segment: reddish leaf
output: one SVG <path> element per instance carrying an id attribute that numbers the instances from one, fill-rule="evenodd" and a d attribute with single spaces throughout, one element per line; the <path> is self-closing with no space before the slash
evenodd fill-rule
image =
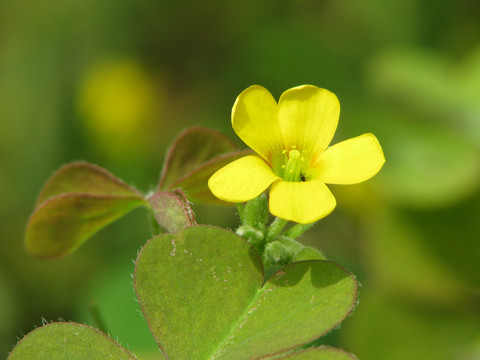
<path id="1" fill-rule="evenodd" d="M 55 257 L 65 255 L 72 252 L 99 230 L 139 205 L 145 205 L 146 201 L 138 196 L 114 196 L 90 194 L 81 194 L 72 193 L 63 194 L 50 198 L 39 206 L 31 216 L 27 225 L 25 240 L 27 251 L 38 257 Z"/>
<path id="2" fill-rule="evenodd" d="M 148 205 L 148 203 L 138 191 L 124 183 L 106 170 L 90 163 L 82 162 L 75 162 L 62 167 L 48 180 L 41 192 L 37 201 L 37 207 L 31 216 L 26 228 L 25 241 L 27 250 L 37 257 L 53 257 L 65 255 L 73 251 L 95 233 L 105 226 L 122 216 L 139 205 Z"/>
<path id="3" fill-rule="evenodd" d="M 129 186 L 106 170 L 96 165 L 85 162 L 73 162 L 62 167 L 54 173 L 44 186 L 37 200 L 37 206 L 49 198 L 64 193 L 83 193 L 103 195 L 128 196 L 141 196 L 134 188 Z"/>
<path id="4" fill-rule="evenodd" d="M 201 127 L 190 127 L 183 131 L 174 141 L 168 151 L 163 169 L 159 186 L 159 190 L 165 190 L 172 189 L 174 183 L 178 182 L 178 179 L 184 177 L 206 162 L 218 156 L 236 151 L 237 147 L 229 138 L 214 130 Z"/>

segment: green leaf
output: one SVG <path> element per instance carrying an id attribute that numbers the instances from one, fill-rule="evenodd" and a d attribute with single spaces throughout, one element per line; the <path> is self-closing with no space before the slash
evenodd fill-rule
<path id="1" fill-rule="evenodd" d="M 83 360 L 87 359 L 92 360 L 102 360 L 106 359 L 125 360 L 135 360 L 135 357 L 124 348 L 103 333 L 98 330 L 85 325 L 74 323 L 52 323 L 36 329 L 31 332 L 27 335 L 18 343 L 10 354 L 7 360 Z"/>
<path id="2" fill-rule="evenodd" d="M 141 196 L 135 189 L 129 186 L 106 170 L 96 165 L 85 162 L 76 162 L 65 165 L 54 173 L 44 186 L 37 200 L 37 206 L 49 198 L 58 195 L 66 193 L 84 193 L 100 195 L 121 196 Z"/>
<path id="3" fill-rule="evenodd" d="M 265 356 L 298 346 L 325 334 L 338 325 L 352 311 L 356 296 L 356 283 L 353 277 L 337 264 L 328 261 L 312 260 L 293 263 L 288 265 L 269 279 L 263 288 L 259 289 L 254 300 L 236 328 L 232 330 L 224 345 L 217 352 L 217 358 L 232 359 L 240 359 Z"/>
<path id="4" fill-rule="evenodd" d="M 160 190 L 169 190 L 179 188 L 185 191 L 191 201 L 209 203 L 225 203 L 213 196 L 208 188 L 207 183 L 210 176 L 219 169 L 224 166 L 240 157 L 251 153 L 250 150 L 239 151 L 235 145 L 229 138 L 218 132 L 207 128 L 199 127 L 191 127 L 182 132 L 174 141 L 167 154 L 165 163 L 162 170 L 161 179 L 158 188 Z"/>
<path id="5" fill-rule="evenodd" d="M 50 198 L 39 206 L 31 216 L 27 225 L 25 237 L 26 249 L 32 254 L 38 257 L 55 257 L 65 255 L 72 252 L 99 230 L 130 211 L 134 208 L 145 203 L 143 198 L 132 196 L 115 196 L 71 193 L 60 195 Z"/>
<path id="6" fill-rule="evenodd" d="M 356 357 L 340 349 L 324 346 L 315 348 L 311 348 L 304 350 L 291 353 L 285 356 L 275 357 L 275 359 L 303 360 L 356 360 Z"/>
<path id="7" fill-rule="evenodd" d="M 147 202 L 140 193 L 107 171 L 95 165 L 84 162 L 76 162 L 65 166 L 60 169 L 51 177 L 42 190 L 37 201 L 37 206 L 30 218 L 27 225 L 25 237 L 26 248 L 29 252 L 38 257 L 53 257 L 65 255 L 72 252 L 90 237 L 105 226 L 124 215 L 136 207 L 142 205 L 149 206 Z"/>
<path id="8" fill-rule="evenodd" d="M 200 225 L 188 228 L 176 234 L 167 234 L 158 236 L 149 241 L 140 254 L 136 263 L 134 287 L 150 328 L 159 345 L 170 359 L 202 359 L 207 357 L 215 344 L 225 337 L 231 325 L 243 312 L 263 282 L 263 272 L 260 258 L 253 248 L 232 232 L 217 228 Z"/>
<path id="9" fill-rule="evenodd" d="M 311 260 L 326 260 L 326 259 L 325 255 L 318 250 L 314 248 L 310 247 L 305 247 L 299 251 L 294 257 L 294 261 Z"/>
<path id="10" fill-rule="evenodd" d="M 335 263 L 317 260 L 299 262 L 288 265 L 272 277 L 262 286 L 264 274 L 258 253 L 241 238 L 231 232 L 218 228 L 200 225 L 187 228 L 175 234 L 159 235 L 148 242 L 137 258 L 134 285 L 137 296 L 154 337 L 166 356 L 171 359 L 254 359 L 278 354 L 306 343 L 326 333 L 338 325 L 352 311 L 356 296 L 356 282 L 352 275 Z"/>
<path id="11" fill-rule="evenodd" d="M 169 192 L 159 192 L 148 198 L 153 210 L 156 220 L 160 226 L 169 232 L 175 232 L 192 225 L 196 224 L 192 211 L 187 201 L 181 193 L 176 194 Z"/>

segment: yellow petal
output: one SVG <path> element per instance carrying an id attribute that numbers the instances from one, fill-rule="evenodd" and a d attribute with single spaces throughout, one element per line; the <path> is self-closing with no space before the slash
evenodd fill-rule
<path id="1" fill-rule="evenodd" d="M 325 184 L 318 180 L 312 180 L 305 182 L 294 182 L 278 181 L 273 184 L 270 193 L 269 207 L 272 214 L 281 218 L 304 224 L 311 223 L 320 219 L 328 215 L 336 207 L 336 201 L 332 194 Z"/>
<path id="2" fill-rule="evenodd" d="M 339 143 L 327 149 L 313 166 L 312 176 L 326 183 L 337 184 L 352 184 L 364 181 L 374 176 L 382 167 L 385 161 L 384 155 L 381 147 L 377 139 L 373 134 L 368 133 Z"/>
<path id="3" fill-rule="evenodd" d="M 340 105 L 336 95 L 327 90 L 310 85 L 303 85 L 285 91 L 281 96 L 279 102 L 279 121 L 282 135 L 286 147 L 296 146 L 300 150 L 306 150 L 306 154 L 313 160 L 325 150 L 331 141 L 337 127 L 340 110 Z"/>
<path id="4" fill-rule="evenodd" d="M 212 175 L 208 181 L 208 185 L 213 194 L 220 199 L 229 202 L 244 202 L 253 199 L 259 195 L 273 182 L 278 178 L 264 160 L 255 155 L 248 155 L 237 160 L 225 166 Z"/>
<path id="5" fill-rule="evenodd" d="M 280 154 L 283 149 L 283 141 L 278 122 L 277 109 L 277 103 L 271 94 L 264 88 L 255 84 L 243 91 L 237 98 L 232 110 L 232 126 L 237 135 L 251 148 L 261 156 L 268 162 L 271 163 L 272 154 Z"/>

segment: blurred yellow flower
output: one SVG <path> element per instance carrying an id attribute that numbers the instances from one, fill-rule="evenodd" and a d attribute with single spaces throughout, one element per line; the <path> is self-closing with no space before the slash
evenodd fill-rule
<path id="1" fill-rule="evenodd" d="M 149 133 L 151 130 L 159 97 L 156 91 L 155 84 L 146 70 L 137 60 L 126 58 L 117 58 L 98 62 L 88 70 L 80 83 L 78 97 L 78 107 L 83 124 L 86 128 L 89 135 L 94 137 L 94 143 L 119 157 L 126 152 L 139 151 L 151 141 Z"/>
<path id="2" fill-rule="evenodd" d="M 339 101 L 334 94 L 326 90 L 310 85 L 299 86 L 285 91 L 281 96 L 278 104 L 270 93 L 263 87 L 255 85 L 243 91 L 238 97 L 232 109 L 232 126 L 237 135 L 259 155 L 246 156 L 231 163 L 216 172 L 209 180 L 209 187 L 213 194 L 223 200 L 231 202 L 245 202 L 258 196 L 271 185 L 269 204 L 270 213 L 278 217 L 304 224 L 316 221 L 329 214 L 336 207 L 336 200 L 325 184 L 352 184 L 364 181 L 375 175 L 381 168 L 385 161 L 382 149 L 374 135 L 369 133 L 350 139 L 328 147 L 337 127 L 340 109 Z"/>

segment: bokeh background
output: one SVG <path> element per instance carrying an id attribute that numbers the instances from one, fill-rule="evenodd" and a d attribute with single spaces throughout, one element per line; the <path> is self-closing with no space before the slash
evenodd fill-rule
<path id="1" fill-rule="evenodd" d="M 354 353 L 364 360 L 445 359 L 480 360 L 480 3 L 469 0 L 351 0 L 135 1 L 75 1 L 1 1 L 0 11 L 0 359 L 7 355 L 17 339 L 45 321 L 62 319 L 94 323 L 87 308 L 94 300 L 110 333 L 142 359 L 161 358 L 135 304 L 130 275 L 138 249 L 151 236 L 145 210 L 139 208 L 99 233 L 72 255 L 56 260 L 37 260 L 23 251 L 23 232 L 38 192 L 51 173 L 65 163 L 81 159 L 96 163 L 146 193 L 156 185 L 166 149 L 174 136 L 187 126 L 200 125 L 216 128 L 239 142 L 230 126 L 230 109 L 237 95 L 251 84 L 262 84 L 277 97 L 288 88 L 309 82 L 337 93 L 343 109 L 334 142 L 372 131 L 383 145 L 387 161 L 379 176 L 362 185 L 331 188 L 338 200 L 338 208 L 303 237 L 303 242 L 319 247 L 331 258 L 355 273 L 361 285 L 358 308 L 325 341 Z M 235 227 L 235 210 L 195 204 L 199 222 Z"/>

